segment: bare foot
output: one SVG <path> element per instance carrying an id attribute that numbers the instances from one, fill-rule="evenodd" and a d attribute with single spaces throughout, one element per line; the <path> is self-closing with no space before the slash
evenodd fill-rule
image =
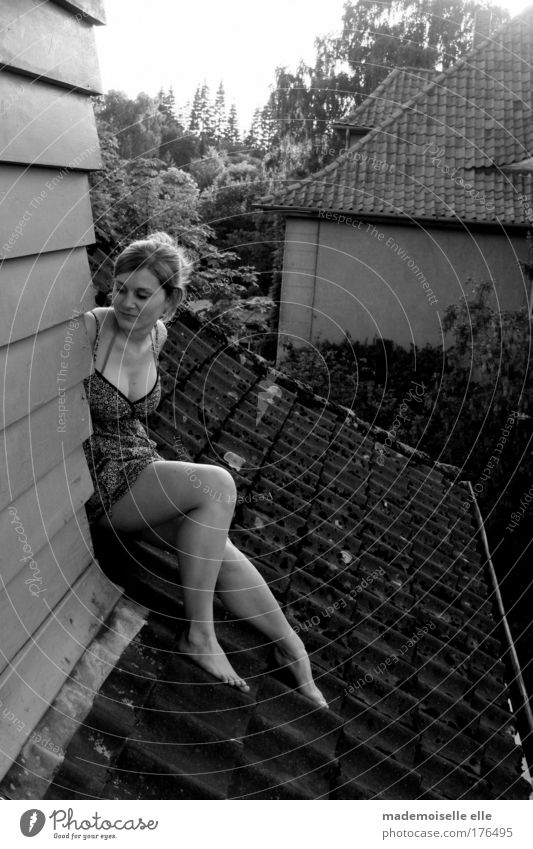
<path id="1" fill-rule="evenodd" d="M 216 638 L 195 638 L 182 634 L 178 644 L 179 651 L 187 655 L 199 666 L 224 683 L 238 688 L 245 692 L 251 690 L 246 682 L 236 673 Z"/>
<path id="2" fill-rule="evenodd" d="M 275 658 L 280 667 L 290 669 L 296 679 L 298 691 L 314 702 L 318 707 L 329 709 L 329 705 L 322 693 L 314 682 L 310 662 L 306 651 L 302 644 L 297 646 L 288 648 L 276 646 L 275 651 Z"/>

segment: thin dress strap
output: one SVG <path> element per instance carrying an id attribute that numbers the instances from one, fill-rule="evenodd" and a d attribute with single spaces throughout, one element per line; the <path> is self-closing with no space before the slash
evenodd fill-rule
<path id="1" fill-rule="evenodd" d="M 155 345 L 154 347 L 154 341 L 151 333 L 151 337 L 152 349 L 154 354 L 156 367 L 158 367 L 159 347 L 159 334 L 157 321 L 156 320 L 155 329 Z"/>
<path id="2" fill-rule="evenodd" d="M 159 367 L 158 353 L 159 345 L 159 333 L 156 321 L 155 330 L 155 346 L 152 332 L 151 335 L 151 343 L 157 370 Z M 114 341 L 116 335 L 118 331 L 118 324 L 115 318 L 115 328 L 106 353 L 100 372 L 103 375 Z M 96 354 L 100 338 L 100 323 L 95 313 L 91 311 L 95 319 L 97 331 L 93 351 L 93 359 L 96 363 Z"/>
<path id="3" fill-rule="evenodd" d="M 110 353 L 114 343 L 114 341 L 118 331 L 118 323 L 115 318 L 115 328 L 111 339 L 108 347 L 106 353 L 101 369 L 98 371 L 103 375 Z"/>
<path id="4" fill-rule="evenodd" d="M 100 338 L 100 323 L 94 311 L 92 309 L 90 312 L 93 316 L 95 320 L 96 326 L 96 333 L 95 340 L 93 348 L 93 361 L 96 362 L 96 355 L 99 342 Z"/>

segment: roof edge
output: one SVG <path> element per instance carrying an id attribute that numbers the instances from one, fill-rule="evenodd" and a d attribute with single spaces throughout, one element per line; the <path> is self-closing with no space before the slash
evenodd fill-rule
<path id="1" fill-rule="evenodd" d="M 533 6 L 527 8 L 523 12 L 503 23 L 492 35 L 482 39 L 478 45 L 472 47 L 462 58 L 439 74 L 426 85 L 421 87 L 415 96 L 394 110 L 387 120 L 374 128 L 347 151 L 341 153 L 325 168 L 303 179 L 290 184 L 284 191 L 288 192 L 294 188 L 299 187 L 315 178 L 320 177 L 326 170 L 331 171 L 337 164 L 342 156 L 356 152 L 364 145 L 368 145 L 374 138 L 397 120 L 400 115 L 413 107 L 434 88 L 465 65 L 469 63 L 482 51 L 518 19 L 526 16 L 526 13 L 533 14 Z M 265 199 L 272 196 L 265 196 Z M 392 75 L 390 73 L 386 79 Z M 375 91 L 379 90 L 380 86 Z"/>
<path id="2" fill-rule="evenodd" d="M 519 232 L 526 232 L 532 227 L 529 221 L 523 223 L 500 221 L 483 221 L 475 219 L 429 218 L 420 217 L 414 218 L 399 212 L 395 215 L 363 212 L 359 213 L 353 210 L 333 209 L 328 209 L 312 207 L 294 207 L 262 203 L 258 201 L 252 204 L 253 208 L 268 210 L 273 213 L 279 213 L 288 217 L 323 218 L 319 213 L 328 212 L 345 215 L 354 218 L 367 219 L 396 225 L 415 226 L 419 224 L 424 226 L 443 227 L 454 229 L 479 230 L 490 231 L 511 230 Z"/>
<path id="3" fill-rule="evenodd" d="M 353 424 L 367 434 L 384 437 L 389 435 L 387 431 L 358 417 L 354 410 L 336 402 L 325 398 L 316 394 L 311 386 L 288 374 L 260 355 L 237 342 L 230 340 L 221 329 L 217 328 L 217 335 L 224 338 L 227 342 L 227 347 L 245 358 L 249 364 L 260 368 L 271 377 L 275 378 L 279 383 L 294 391 L 296 396 L 310 406 L 314 405 L 327 406 L 329 410 L 345 420 L 351 419 Z M 452 477 L 455 483 L 463 483 L 459 477 L 462 471 L 459 467 L 433 460 L 429 455 L 398 440 L 394 440 L 392 450 L 409 458 L 413 458 L 421 464 L 428 465 L 439 471 L 446 477 Z M 188 311 L 182 313 L 179 319 L 190 327 L 189 320 L 197 330 L 205 324 L 209 324 L 209 332 L 212 332 L 213 325 L 211 321 L 205 321 L 199 316 Z"/>

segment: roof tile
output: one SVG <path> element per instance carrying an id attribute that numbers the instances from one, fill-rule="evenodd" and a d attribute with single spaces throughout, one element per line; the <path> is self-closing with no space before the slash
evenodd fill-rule
<path id="1" fill-rule="evenodd" d="M 230 537 L 255 562 L 309 650 L 318 685 L 330 700 L 330 712 L 321 711 L 293 689 L 286 670 L 277 668 L 269 643 L 248 623 L 231 620 L 216 597 L 217 634 L 235 666 L 249 681 L 251 693 L 241 693 L 218 683 L 176 651 L 184 611 L 175 557 L 144 543 L 101 533 L 95 540 L 100 563 L 129 596 L 149 609 L 147 622 L 109 675 L 82 727 L 74 737 L 45 798 L 377 798 L 392 799 L 527 798 L 531 788 L 520 776 L 520 752 L 509 732 L 515 720 L 508 712 L 504 675 L 473 514 L 461 509 L 466 493 L 455 468 L 433 465 L 415 451 L 393 451 L 380 467 L 373 446 L 383 435 L 338 407 L 317 399 L 305 387 L 271 371 L 266 389 L 264 363 L 245 352 L 229 351 L 219 338 L 184 314 L 169 333 L 175 349 L 161 355 L 168 393 L 150 429 L 170 453 L 182 437 L 195 461 L 217 463 L 234 473 L 243 500 L 236 510 Z M 201 377 L 212 367 L 216 375 L 231 367 L 231 377 L 220 383 L 208 426 L 195 421 Z M 280 385 L 284 393 L 271 392 L 260 422 L 253 419 L 263 391 Z M 183 379 L 178 363 L 179 345 L 190 346 Z M 273 498 L 251 500 L 262 492 Z M 237 455 L 247 462 L 238 468 Z"/>
<path id="2" fill-rule="evenodd" d="M 533 10 L 527 9 L 474 49 L 455 65 L 442 73 L 396 69 L 346 121 L 375 128 L 318 174 L 275 192 L 258 203 L 264 208 L 326 210 L 364 214 L 389 214 L 425 219 L 429 218 L 528 225 L 527 213 L 519 196 L 524 193 L 531 194 L 533 176 L 530 170 L 505 172 L 505 167 L 529 159 L 533 150 L 533 126 L 530 96 L 533 85 L 532 40 Z M 369 164 L 377 159 L 382 163 L 378 168 Z M 391 112 L 390 103 L 401 105 Z"/>

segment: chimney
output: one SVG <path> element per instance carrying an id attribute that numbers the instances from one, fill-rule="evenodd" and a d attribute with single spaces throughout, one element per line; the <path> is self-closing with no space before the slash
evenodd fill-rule
<path id="1" fill-rule="evenodd" d="M 492 8 L 482 8 L 475 11 L 474 24 L 474 28 L 473 47 L 476 47 L 490 35 L 492 14 Z"/>

